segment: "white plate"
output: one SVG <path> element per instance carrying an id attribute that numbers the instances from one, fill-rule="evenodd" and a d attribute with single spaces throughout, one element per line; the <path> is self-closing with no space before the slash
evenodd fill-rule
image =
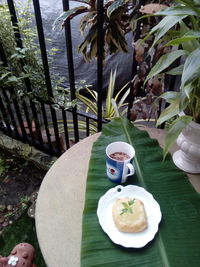
<path id="1" fill-rule="evenodd" d="M 104 231 L 110 238 L 114 243 L 121 245 L 128 248 L 140 248 L 144 246 L 153 239 L 155 235 L 158 230 L 158 226 L 161 219 L 161 213 L 159 204 L 156 201 L 151 194 L 141 187 L 133 185 L 129 185 L 124 187 L 119 185 L 109 190 L 99 199 L 97 211 L 97 215 L 101 226 Z M 147 217 L 148 227 L 144 231 L 137 233 L 124 233 L 119 231 L 116 227 L 112 217 L 112 207 L 114 203 L 117 198 L 123 198 L 125 197 L 137 198 L 142 201 L 144 205 Z"/>

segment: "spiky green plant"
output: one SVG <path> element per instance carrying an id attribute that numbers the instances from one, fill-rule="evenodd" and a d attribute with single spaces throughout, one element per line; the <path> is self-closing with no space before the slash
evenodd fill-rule
<path id="1" fill-rule="evenodd" d="M 111 120 L 115 117 L 117 116 L 116 111 L 117 109 L 123 116 L 127 111 L 128 103 L 125 102 L 129 94 L 130 90 L 127 83 L 120 89 L 118 93 L 115 94 L 115 90 L 116 76 L 117 71 L 116 68 L 114 72 L 111 71 L 109 81 L 106 98 L 105 104 L 102 107 L 102 117 L 106 120 Z M 78 91 L 76 94 L 77 99 L 79 100 L 86 105 L 86 112 L 90 112 L 97 116 L 98 111 L 97 102 L 97 100 L 98 96 L 96 91 L 86 87 L 86 89 L 89 93 L 91 95 L 92 99 L 90 99 L 82 94 Z"/>

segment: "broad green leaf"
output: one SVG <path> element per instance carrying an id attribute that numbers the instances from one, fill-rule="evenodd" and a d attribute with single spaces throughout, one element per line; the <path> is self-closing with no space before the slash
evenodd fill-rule
<path id="1" fill-rule="evenodd" d="M 185 51 L 183 50 L 176 50 L 162 56 L 154 66 L 151 70 L 146 79 L 145 78 L 145 83 L 151 78 L 156 75 L 160 73 L 172 64 L 175 60 L 184 55 L 185 55 Z"/>
<path id="2" fill-rule="evenodd" d="M 191 83 L 189 84 L 188 84 L 182 88 L 182 90 L 186 95 L 189 100 L 190 98 L 190 93 L 194 90 L 195 86 Z"/>
<path id="3" fill-rule="evenodd" d="M 168 103 L 172 103 L 179 98 L 180 93 L 178 92 L 173 91 L 169 91 L 162 94 L 162 95 L 157 98 L 161 99 L 159 98 L 166 99 L 164 100 Z"/>
<path id="4" fill-rule="evenodd" d="M 179 108 L 180 112 L 185 112 L 186 109 L 192 110 L 193 111 L 189 114 L 190 116 L 193 112 L 193 117 L 195 117 L 194 115 L 195 109 L 198 113 L 200 110 L 200 109 L 196 107 L 192 101 L 193 101 L 195 96 L 195 92 L 197 87 L 195 84 L 191 83 L 185 86 L 186 87 L 181 88 L 180 93 L 180 97 Z"/>
<path id="5" fill-rule="evenodd" d="M 199 3 L 199 0 L 176 0 L 177 3 L 179 3 L 184 6 L 191 6 L 189 5 L 194 6 Z"/>
<path id="6" fill-rule="evenodd" d="M 169 91 L 164 93 L 158 98 L 166 99 L 164 100 L 168 103 L 170 103 L 170 105 L 162 111 L 157 121 L 157 126 L 161 125 L 161 124 L 179 114 L 180 112 L 180 92 L 177 92 Z"/>
<path id="7" fill-rule="evenodd" d="M 88 10 L 87 7 L 83 6 L 78 6 L 80 7 L 76 7 L 64 12 L 55 20 L 53 24 L 52 29 L 55 30 L 56 26 L 63 24 L 64 20 L 65 21 L 72 16 L 75 16 L 82 13 L 86 12 Z"/>
<path id="8" fill-rule="evenodd" d="M 186 15 L 193 16 L 199 16 L 199 14 L 194 10 L 189 7 L 181 5 L 176 5 L 178 6 L 172 6 L 168 8 L 161 10 L 160 11 L 155 13 L 155 15 L 172 16 Z"/>
<path id="9" fill-rule="evenodd" d="M 166 73 L 166 74 L 173 75 L 182 75 L 182 73 L 184 65 L 183 64 L 179 66 L 174 68 L 167 72 Z"/>
<path id="10" fill-rule="evenodd" d="M 162 112 L 157 121 L 156 127 L 157 126 L 158 126 L 165 122 L 166 121 L 174 117 L 179 114 L 179 101 L 177 101 L 179 100 L 175 101 L 162 111 Z"/>
<path id="11" fill-rule="evenodd" d="M 178 3 L 181 3 L 181 6 L 184 6 L 191 10 L 195 11 L 196 13 L 196 14 L 200 15 L 199 4 L 199 0 L 193 0 L 195 1 L 187 0 L 177 0 Z"/>
<path id="12" fill-rule="evenodd" d="M 185 50 L 189 52 L 192 52 L 193 51 L 197 48 L 199 47 L 199 41 L 195 39 L 191 40 L 189 40 L 185 42 L 184 42 L 181 44 L 184 51 Z M 180 31 L 181 35 L 186 35 L 191 33 L 189 32 L 192 32 L 190 28 L 182 21 L 180 23 Z"/>
<path id="13" fill-rule="evenodd" d="M 169 128 L 166 135 L 165 144 L 163 152 L 164 158 L 165 158 L 169 150 L 175 142 L 179 135 L 186 126 L 192 121 L 192 117 L 188 116 L 180 116 L 174 121 L 173 122 Z"/>
<path id="14" fill-rule="evenodd" d="M 184 42 L 190 41 L 193 40 L 200 38 L 200 32 L 191 31 L 187 33 L 183 36 L 179 38 L 177 38 L 168 42 L 166 45 L 167 46 L 171 46 L 169 45 L 176 46 L 177 46 L 183 43 Z"/>
<path id="15" fill-rule="evenodd" d="M 107 16 L 110 18 L 112 15 L 117 9 L 122 7 L 130 1 L 128 0 L 116 0 L 108 7 L 107 12 Z"/>
<path id="16" fill-rule="evenodd" d="M 162 150 L 155 139 L 151 139 L 145 131 L 141 131 L 134 127 L 131 123 L 124 119 L 117 118 L 109 123 L 104 125 L 102 133 L 98 140 L 94 143 L 89 164 L 86 186 L 85 201 L 82 224 L 81 267 L 95 266 L 123 267 L 121 266 L 131 267 L 135 266 L 148 267 L 195 267 L 200 266 L 200 231 L 199 227 L 200 215 L 200 195 L 194 190 L 186 177 L 186 175 L 175 166 L 170 156 L 163 161 L 163 155 Z M 144 247 L 139 249 L 131 248 L 127 249 L 113 243 L 100 227 L 96 213 L 99 199 L 110 189 L 117 185 L 108 180 L 106 175 L 105 156 L 105 149 L 108 144 L 117 141 L 122 141 L 130 143 L 135 148 L 136 154 L 134 161 L 136 171 L 136 175 L 130 177 L 125 185 L 129 184 L 140 185 L 150 192 L 159 204 L 162 212 L 162 219 L 157 232 L 153 240 Z"/>
<path id="17" fill-rule="evenodd" d="M 154 26 L 150 32 L 144 39 L 146 39 L 151 35 L 154 33 L 155 36 L 154 41 L 152 47 L 156 44 L 158 40 L 159 40 L 174 26 L 179 22 L 183 20 L 186 16 L 181 16 L 181 15 L 179 16 L 167 16 L 162 19 L 156 26 Z"/>
<path id="18" fill-rule="evenodd" d="M 199 78 L 200 70 L 200 48 L 198 48 L 190 54 L 189 55 L 186 60 L 184 65 L 181 82 L 181 87 L 183 87 L 188 84 L 192 82 L 196 79 Z"/>
<path id="19" fill-rule="evenodd" d="M 179 95 L 180 93 L 179 100 L 180 98 L 179 103 L 179 114 L 184 111 L 186 107 L 187 107 L 189 102 L 186 94 L 183 90 L 184 89 L 181 89 Z"/>

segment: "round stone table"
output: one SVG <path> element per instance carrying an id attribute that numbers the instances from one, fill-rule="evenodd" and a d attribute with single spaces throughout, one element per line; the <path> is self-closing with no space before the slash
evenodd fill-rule
<path id="1" fill-rule="evenodd" d="M 35 213 L 37 235 L 40 247 L 45 261 L 48 267 L 80 267 L 81 232 L 82 226 L 82 214 L 84 206 L 84 198 L 88 166 L 91 153 L 91 149 L 94 141 L 99 137 L 100 133 L 98 133 L 84 139 L 73 146 L 62 155 L 53 165 L 45 176 L 40 188 L 36 204 L 36 215 Z M 144 127 L 144 130 L 147 130 L 152 138 L 156 138 L 162 147 L 164 142 L 164 131 L 157 129 Z M 197 191 L 200 192 L 200 175 L 192 175 L 188 174 L 189 179 Z M 174 146 L 171 152 L 172 152 L 178 149 Z"/>

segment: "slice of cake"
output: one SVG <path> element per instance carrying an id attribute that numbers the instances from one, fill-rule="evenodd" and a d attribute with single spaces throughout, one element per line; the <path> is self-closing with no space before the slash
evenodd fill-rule
<path id="1" fill-rule="evenodd" d="M 146 214 L 143 202 L 135 198 L 122 198 L 116 200 L 113 206 L 112 213 L 113 219 L 115 224 L 119 231 L 124 232 L 133 233 L 140 232 L 146 229 L 147 227 L 147 221 Z"/>

